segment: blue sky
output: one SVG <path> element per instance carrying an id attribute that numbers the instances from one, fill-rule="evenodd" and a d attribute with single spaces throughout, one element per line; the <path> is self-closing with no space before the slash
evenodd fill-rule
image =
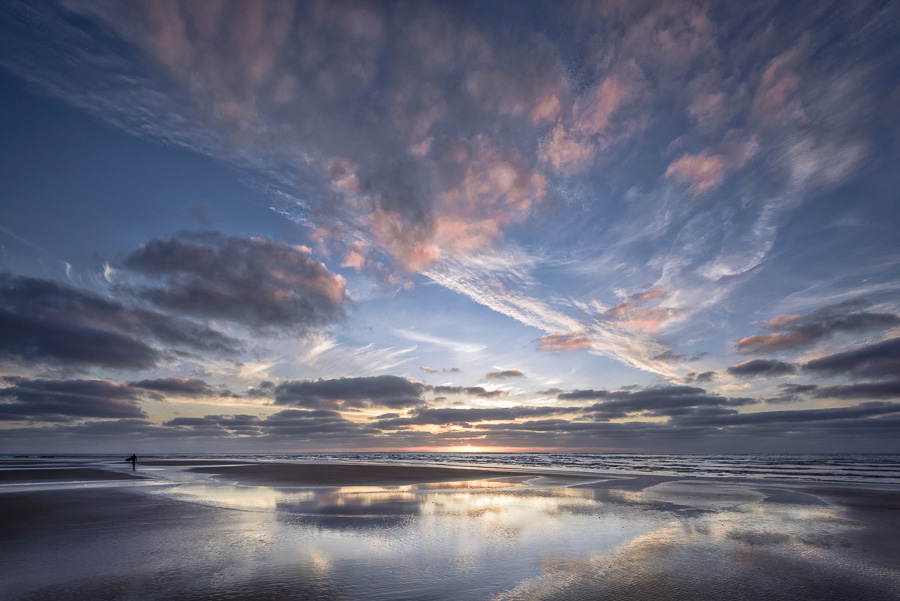
<path id="1" fill-rule="evenodd" d="M 533 449 L 719 452 L 810 451 L 896 451 L 900 421 L 900 247 L 897 242 L 900 141 L 900 13 L 892 2 L 767 2 L 744 8 L 726 2 L 443 3 L 309 2 L 8 2 L 0 10 L 0 100 L 6 123 L 0 134 L 0 317 L 6 334 L 0 348 L 0 451 L 84 450 L 207 451 L 390 449 Z"/>

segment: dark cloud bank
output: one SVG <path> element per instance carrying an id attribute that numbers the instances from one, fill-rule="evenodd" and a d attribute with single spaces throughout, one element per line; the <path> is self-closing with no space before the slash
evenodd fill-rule
<path id="1" fill-rule="evenodd" d="M 344 317 L 344 303 L 348 298 L 343 278 L 330 273 L 324 265 L 311 257 L 308 249 L 265 238 L 239 238 L 214 232 L 182 232 L 168 239 L 153 239 L 126 256 L 122 263 L 125 268 L 146 278 L 142 283 L 123 286 L 136 295 L 162 309 L 203 319 L 221 320 L 256 328 L 287 328 L 302 332 L 318 329 Z"/>
<path id="2" fill-rule="evenodd" d="M 242 326 L 303 334 L 326 327 L 342 319 L 349 301 L 342 277 L 332 274 L 303 248 L 264 238 L 236 238 L 217 232 L 181 233 L 169 239 L 154 239 L 125 256 L 113 293 L 133 303 L 51 280 L 0 273 L 0 361 L 20 365 L 44 365 L 79 370 L 95 367 L 122 370 L 150 369 L 172 358 L 174 353 L 235 354 L 242 350 L 242 342 L 211 327 L 210 320 L 219 320 Z M 156 306 L 158 310 L 138 306 L 143 301 Z"/>
<path id="3" fill-rule="evenodd" d="M 716 395 L 695 386 L 664 386 L 633 390 L 580 390 L 557 393 L 561 406 L 521 406 L 467 409 L 429 406 L 426 396 L 429 386 L 394 376 L 292 382 L 257 387 L 273 395 L 276 403 L 295 406 L 264 418 L 245 414 L 174 418 L 160 425 L 147 421 L 135 403 L 146 394 L 206 393 L 210 388 L 201 381 L 167 379 L 140 381 L 121 386 L 102 381 L 52 381 L 9 378 L 1 396 L 0 413 L 7 419 L 72 422 L 74 418 L 109 418 L 104 422 L 64 423 L 39 429 L 25 427 L 9 431 L 11 443 L 39 432 L 61 442 L 114 441 L 133 435 L 155 444 L 174 444 L 184 448 L 214 444 L 221 449 L 250 442 L 255 446 L 316 449 L 393 448 L 462 444 L 528 446 L 567 448 L 642 448 L 650 450 L 707 450 L 721 447 L 719 451 L 808 450 L 828 451 L 836 440 L 857 450 L 883 449 L 892 442 L 900 424 L 900 403 L 877 401 L 837 408 L 740 413 L 737 409 L 758 403 L 753 399 Z M 898 398 L 900 383 L 891 380 L 858 388 L 787 384 L 780 387 L 784 396 L 824 396 L 842 398 Z M 338 411 L 391 406 L 406 413 L 386 413 L 369 420 L 349 420 Z M 441 428 L 435 433 L 420 430 L 421 425 Z"/>
<path id="4" fill-rule="evenodd" d="M 137 403 L 142 397 L 141 391 L 127 385 L 119 385 L 103 380 L 57 380 L 31 379 L 20 377 L 3 377 L 2 381 L 6 387 L 0 388 L 0 420 L 32 421 L 44 421 L 48 422 L 69 421 L 78 418 L 133 418 L 147 417 Z"/>
<path id="5" fill-rule="evenodd" d="M 0 277 L 0 350 L 0 359 L 17 363 L 53 364 L 73 368 L 99 367 L 117 369 L 144 369 L 152 367 L 165 358 L 165 352 L 148 343 L 148 339 L 173 348 L 182 348 L 200 352 L 234 352 L 240 347 L 237 341 L 202 324 L 146 309 L 130 307 L 118 301 L 87 290 L 48 280 L 3 273 Z"/>

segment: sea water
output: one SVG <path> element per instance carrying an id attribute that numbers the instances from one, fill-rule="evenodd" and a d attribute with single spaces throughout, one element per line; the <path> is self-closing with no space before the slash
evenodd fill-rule
<path id="1" fill-rule="evenodd" d="M 688 477 L 786 480 L 816 482 L 847 482 L 900 484 L 900 454 L 648 454 L 626 453 L 452 453 L 430 452 L 317 452 L 311 453 L 147 454 L 142 454 L 139 459 L 200 459 L 305 462 L 361 462 L 484 467 L 560 470 L 625 475 L 652 475 Z M 65 455 L 11 455 L 0 455 L 0 459 L 21 458 L 107 460 L 118 460 L 120 456 L 79 454 Z"/>

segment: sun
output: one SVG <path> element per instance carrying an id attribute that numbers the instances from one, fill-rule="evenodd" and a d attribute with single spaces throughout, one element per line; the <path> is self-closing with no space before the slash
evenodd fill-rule
<path id="1" fill-rule="evenodd" d="M 467 453 L 473 453 L 484 452 L 488 450 L 488 447 L 479 447 L 471 445 L 465 445 L 461 446 L 446 447 L 446 450 L 450 452 Z"/>

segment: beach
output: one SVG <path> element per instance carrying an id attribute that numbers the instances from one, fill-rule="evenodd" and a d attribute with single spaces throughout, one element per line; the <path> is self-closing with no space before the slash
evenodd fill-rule
<path id="1" fill-rule="evenodd" d="M 900 599 L 900 487 L 889 485 L 698 478 L 651 475 L 632 476 L 541 470 L 387 464 L 140 460 L 135 471 L 123 462 L 4 460 L 0 473 L 0 598 L 30 600 L 83 599 L 115 600 L 410 599 L 510 600 L 519 599 Z"/>

